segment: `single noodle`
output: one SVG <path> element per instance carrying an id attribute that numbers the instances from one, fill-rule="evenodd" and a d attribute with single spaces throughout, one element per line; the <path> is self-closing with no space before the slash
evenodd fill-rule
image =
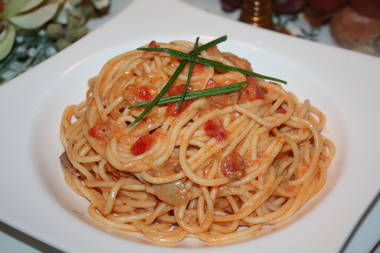
<path id="1" fill-rule="evenodd" d="M 88 214 L 98 222 L 118 230 L 142 233 L 154 242 L 165 245 L 174 245 L 187 237 L 197 238 L 211 245 L 220 245 L 254 238 L 268 229 L 287 223 L 306 202 L 320 191 L 326 180 L 326 172 L 335 154 L 334 144 L 321 134 L 325 124 L 325 116 L 307 100 L 301 103 L 294 94 L 286 91 L 278 84 L 246 76 L 238 72 L 222 71 L 196 63 L 188 91 L 200 90 L 249 80 L 249 84 L 239 92 L 225 94 L 185 101 L 178 113 L 176 103 L 155 106 L 137 125 L 129 126 L 145 108 L 128 109 L 130 105 L 134 105 L 152 100 L 171 77 L 181 60 L 162 52 L 148 52 L 133 50 L 109 60 L 97 75 L 89 80 L 85 101 L 77 105 L 68 106 L 63 113 L 60 129 L 60 135 L 65 151 L 60 157 L 66 181 L 74 191 L 89 200 Z M 201 52 L 199 56 L 251 71 L 251 66 L 248 61 L 231 53 L 222 52 L 215 46 Z M 147 46 L 169 48 L 184 52 L 192 51 L 194 44 L 186 41 L 163 43 L 153 41 Z M 188 64 L 169 91 L 167 95 L 180 94 L 184 88 L 189 68 Z"/>

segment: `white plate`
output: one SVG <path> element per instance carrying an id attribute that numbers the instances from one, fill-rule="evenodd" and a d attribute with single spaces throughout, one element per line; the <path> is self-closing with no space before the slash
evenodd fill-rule
<path id="1" fill-rule="evenodd" d="M 300 211 L 297 220 L 280 230 L 252 241 L 218 248 L 199 248 L 197 252 L 290 252 L 337 252 L 363 212 L 380 188 L 380 172 L 375 162 L 380 154 L 378 145 L 380 120 L 377 100 L 380 89 L 378 77 L 380 62 L 378 58 L 303 40 L 256 28 L 207 13 L 175 0 L 156 1 L 140 0 L 134 2 L 118 16 L 67 49 L 0 88 L 0 162 L 2 170 L 0 181 L 0 220 L 63 251 L 78 252 L 124 252 L 128 249 L 134 252 L 150 252 L 159 248 L 136 240 L 132 241 L 96 228 L 88 219 L 86 212 L 87 201 L 73 193 L 64 182 L 58 158 L 63 149 L 59 140 L 59 124 L 61 113 L 67 105 L 79 102 L 84 99 L 88 79 L 97 73 L 105 61 L 119 53 L 133 49 L 152 40 L 167 41 L 179 39 L 193 40 L 200 35 L 202 43 L 227 33 L 230 39 L 219 46 L 225 51 L 231 51 L 252 61 L 255 71 L 288 80 L 287 88 L 303 99 L 310 98 L 313 104 L 326 113 L 328 122 L 325 134 L 336 143 L 337 155 L 329 170 L 327 183 L 322 192 Z M 168 252 L 178 252 L 179 248 L 160 248 Z M 185 240 L 184 247 L 200 246 Z"/>

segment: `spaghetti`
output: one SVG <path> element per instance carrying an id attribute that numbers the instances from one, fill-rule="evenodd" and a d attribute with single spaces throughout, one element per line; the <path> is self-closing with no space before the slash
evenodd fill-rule
<path id="1" fill-rule="evenodd" d="M 66 182 L 75 192 L 90 200 L 89 215 L 102 224 L 119 230 L 142 233 L 153 241 L 165 245 L 173 245 L 187 237 L 195 237 L 211 245 L 225 244 L 252 238 L 262 233 L 268 227 L 275 227 L 286 222 L 312 197 L 318 193 L 325 183 L 327 169 L 335 154 L 334 144 L 320 134 L 325 124 L 325 116 L 308 101 L 299 102 L 295 95 L 286 91 L 278 84 L 246 76 L 238 72 L 223 71 L 199 64 L 194 65 L 189 91 L 195 91 L 245 81 L 249 81 L 242 91 L 185 101 L 178 112 L 176 103 L 157 105 L 136 125 L 130 126 L 145 108 L 129 108 L 129 106 L 151 101 L 160 91 L 182 61 L 163 52 L 146 52 L 134 50 L 115 57 L 107 62 L 97 76 L 89 80 L 85 101 L 77 105 L 67 106 L 62 117 L 60 135 L 65 151 L 61 157 Z M 249 62 L 231 53 L 221 52 L 214 46 L 198 54 L 202 57 L 247 70 L 252 69 Z M 186 41 L 175 41 L 168 43 L 158 43 L 153 41 L 147 46 L 169 48 L 184 52 L 192 51 L 194 44 Z M 182 94 L 189 68 L 188 63 L 166 95 Z"/>

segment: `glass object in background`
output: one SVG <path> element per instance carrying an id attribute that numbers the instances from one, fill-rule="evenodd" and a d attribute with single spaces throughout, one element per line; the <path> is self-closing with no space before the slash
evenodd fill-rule
<path id="1" fill-rule="evenodd" d="M 240 17 L 240 21 L 251 24 L 254 26 L 270 29 L 273 29 L 272 12 L 272 0 L 244 0 L 243 2 L 242 9 Z"/>

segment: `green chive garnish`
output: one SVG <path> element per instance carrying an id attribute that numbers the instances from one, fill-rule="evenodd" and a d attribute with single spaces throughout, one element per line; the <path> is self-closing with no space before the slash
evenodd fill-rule
<path id="1" fill-rule="evenodd" d="M 189 66 L 188 74 L 186 83 L 181 95 L 181 98 L 177 105 L 177 112 L 179 113 L 181 109 L 181 107 L 184 101 L 185 95 L 186 97 L 188 87 L 190 83 L 193 72 L 193 71 L 195 64 L 194 62 L 191 62 Z M 198 47 L 199 37 L 197 37 L 194 45 L 194 49 L 196 49 Z"/>
<path id="2" fill-rule="evenodd" d="M 264 75 L 232 66 L 226 65 L 220 62 L 211 60 L 194 55 L 189 53 L 185 53 L 175 50 L 167 48 L 138 48 L 137 50 L 147 51 L 164 52 L 172 56 L 183 59 L 188 61 L 193 62 L 199 63 L 204 65 L 213 67 L 217 69 L 229 71 L 236 71 L 246 75 L 260 78 L 274 81 L 279 82 L 286 84 L 287 82 L 283 80 L 277 78 Z"/>
<path id="3" fill-rule="evenodd" d="M 244 82 L 235 83 L 223 86 L 211 88 L 200 90 L 189 92 L 187 92 L 184 98 L 184 100 L 193 100 L 199 98 L 212 96 L 229 93 L 239 91 L 241 90 L 243 85 L 248 84 L 248 81 L 242 81 Z M 161 98 L 156 105 L 159 105 L 173 103 L 181 101 L 182 97 L 182 94 L 178 94 L 173 96 L 163 97 Z M 136 105 L 129 106 L 130 109 L 135 108 L 137 108 L 146 107 L 150 105 L 152 101 L 148 101 L 150 102 L 147 102 Z"/>
<path id="4" fill-rule="evenodd" d="M 178 76 L 182 71 L 187 63 L 187 61 L 182 61 L 174 73 L 166 84 L 156 97 L 147 105 L 145 110 L 129 125 L 132 126 L 134 125 L 142 119 L 145 115 L 149 113 L 152 108 L 157 104 L 163 95 L 165 95 L 177 78 Z"/>
<path id="5" fill-rule="evenodd" d="M 285 84 L 288 82 L 277 78 L 264 75 L 243 69 L 223 64 L 223 63 L 196 56 L 198 53 L 217 44 L 226 40 L 227 36 L 225 35 L 198 47 L 199 36 L 197 38 L 193 50 L 188 53 L 184 53 L 179 51 L 167 48 L 138 48 L 137 50 L 160 52 L 164 52 L 172 56 L 183 59 L 183 60 L 179 65 L 172 76 L 159 93 L 152 101 L 131 106 L 128 108 L 134 108 L 147 107 L 130 125 L 131 126 L 135 125 L 138 122 L 156 105 L 178 102 L 177 111 L 179 112 L 184 101 L 194 99 L 228 93 L 239 91 L 242 89 L 241 85 L 249 83 L 247 81 L 214 88 L 207 89 L 191 92 L 187 92 L 188 87 L 191 80 L 192 75 L 195 63 L 199 63 L 203 65 L 214 67 L 216 69 L 231 71 L 236 71 L 248 76 L 251 76 L 274 81 Z M 187 80 L 185 87 L 181 94 L 167 97 L 163 97 L 171 87 L 188 62 L 190 63 Z"/>
<path id="6" fill-rule="evenodd" d="M 156 97 L 147 105 L 145 110 L 129 125 L 132 126 L 139 122 L 144 116 L 150 112 L 150 111 L 159 101 L 166 93 L 170 88 L 175 81 L 186 65 L 188 61 L 184 60 L 179 65 L 174 73 Z M 224 36 L 220 37 L 193 50 L 189 53 L 191 55 L 196 54 L 206 49 L 226 40 L 228 36 Z"/>

